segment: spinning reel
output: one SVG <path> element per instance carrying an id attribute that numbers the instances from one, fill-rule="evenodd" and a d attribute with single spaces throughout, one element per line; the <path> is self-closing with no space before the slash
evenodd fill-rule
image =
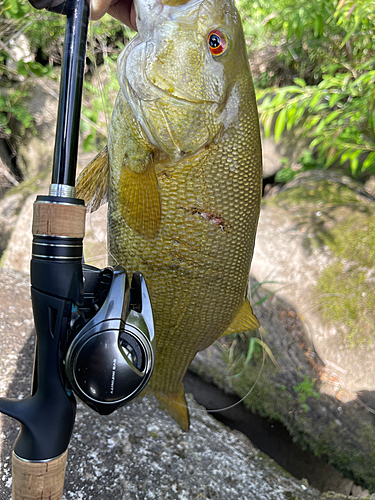
<path id="1" fill-rule="evenodd" d="M 71 340 L 64 363 L 66 375 L 75 394 L 85 403 L 100 414 L 109 414 L 135 397 L 143 390 L 150 378 L 154 363 L 154 332 L 151 305 L 146 285 L 143 276 L 138 272 L 133 275 L 130 288 L 126 272 L 122 267 L 98 269 L 84 264 L 83 268 L 84 286 L 84 304 L 79 313 L 76 307 L 73 312 Z"/>

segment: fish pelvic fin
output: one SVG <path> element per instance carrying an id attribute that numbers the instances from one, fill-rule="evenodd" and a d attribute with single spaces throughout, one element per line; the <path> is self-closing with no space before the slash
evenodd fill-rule
<path id="1" fill-rule="evenodd" d="M 121 208 L 122 214 L 127 224 L 136 232 L 146 239 L 155 239 L 159 232 L 161 217 L 161 202 L 157 178 L 151 158 L 138 168 L 132 168 L 127 165 L 126 159 L 124 159 L 124 164 L 119 184 L 119 193 L 121 201 Z"/>
<path id="2" fill-rule="evenodd" d="M 254 330 L 260 327 L 260 323 L 254 314 L 252 308 L 248 299 L 245 299 L 237 314 L 229 326 L 224 332 L 221 336 L 225 336 L 233 333 L 237 333 L 245 331 Z"/>
<path id="3" fill-rule="evenodd" d="M 166 395 L 159 392 L 153 392 L 156 397 L 162 408 L 166 410 L 171 417 L 177 422 L 182 430 L 186 432 L 189 430 L 190 425 L 188 409 L 183 385 L 182 383 L 179 391 L 180 392 Z"/>
<path id="4" fill-rule="evenodd" d="M 103 204 L 107 201 L 109 174 L 109 163 L 108 150 L 107 145 L 84 169 L 79 176 L 77 181 L 76 190 L 77 198 L 83 199 L 90 212 L 94 212 Z"/>

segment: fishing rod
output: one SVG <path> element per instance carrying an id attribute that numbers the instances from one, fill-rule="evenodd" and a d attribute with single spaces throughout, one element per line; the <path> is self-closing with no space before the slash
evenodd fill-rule
<path id="1" fill-rule="evenodd" d="M 67 16 L 51 185 L 47 196 L 38 196 L 34 204 L 32 233 L 33 237 L 30 274 L 32 303 L 36 335 L 36 344 L 31 394 L 23 400 L 0 398 L 0 411 L 18 420 L 22 426 L 12 453 L 12 500 L 60 500 L 62 496 L 69 441 L 72 435 L 76 411 L 76 396 L 100 414 L 109 414 L 135 397 L 144 389 L 152 373 L 154 362 L 154 328 L 151 304 L 145 281 L 141 273 L 133 273 L 130 285 L 125 269 L 120 266 L 98 269 L 83 263 L 83 244 L 86 208 L 83 201 L 75 197 L 75 184 L 83 79 L 90 5 L 88 0 L 66 0 L 59 11 Z"/>

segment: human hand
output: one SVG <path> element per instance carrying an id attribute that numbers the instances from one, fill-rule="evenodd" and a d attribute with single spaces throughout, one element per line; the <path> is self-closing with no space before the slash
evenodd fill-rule
<path id="1" fill-rule="evenodd" d="M 96 20 L 100 19 L 107 12 L 113 17 L 117 19 L 131 28 L 136 31 L 136 16 L 134 7 L 133 0 L 91 0 L 91 19 Z"/>
<path id="2" fill-rule="evenodd" d="M 107 11 L 112 17 L 117 19 L 136 31 L 136 18 L 133 0 L 91 0 L 91 20 L 97 20 L 104 16 Z M 65 0 L 29 0 L 34 7 L 38 9 L 46 9 L 51 11 L 60 13 L 64 12 Z"/>

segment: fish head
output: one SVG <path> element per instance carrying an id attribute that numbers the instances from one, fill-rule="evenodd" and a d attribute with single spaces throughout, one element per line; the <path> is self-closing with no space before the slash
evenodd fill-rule
<path id="1" fill-rule="evenodd" d="M 191 0 L 183 2 L 175 0 L 163 4 L 160 0 L 135 0 L 138 33 L 120 55 L 118 63 L 118 79 L 123 93 L 151 143 L 177 161 L 184 155 L 195 154 L 215 138 L 228 120 L 228 105 L 231 109 L 230 115 L 236 115 L 236 105 L 230 98 L 234 86 L 243 73 L 250 74 L 241 22 L 232 0 Z"/>

